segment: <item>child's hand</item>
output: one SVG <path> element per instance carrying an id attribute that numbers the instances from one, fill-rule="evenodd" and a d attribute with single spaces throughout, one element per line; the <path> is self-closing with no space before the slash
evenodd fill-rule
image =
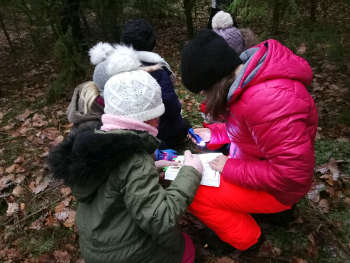
<path id="1" fill-rule="evenodd" d="M 209 128 L 196 128 L 194 129 L 193 129 L 195 133 L 201 137 L 203 141 L 207 143 L 208 142 L 210 141 L 211 137 L 211 132 Z M 191 140 L 195 143 L 197 142 L 190 136 Z"/>
<path id="2" fill-rule="evenodd" d="M 209 163 L 209 164 L 212 169 L 221 173 L 225 165 L 228 158 L 228 157 L 224 155 L 220 155 L 210 162 Z"/>
<path id="3" fill-rule="evenodd" d="M 162 68 L 161 64 L 154 64 L 156 65 L 144 66 L 140 67 L 140 69 L 145 71 L 149 73 L 155 71 L 162 69 Z"/>
<path id="4" fill-rule="evenodd" d="M 155 161 L 155 165 L 157 169 L 159 169 L 169 166 L 180 166 L 181 164 L 177 162 L 173 161 L 163 160 L 157 160 L 159 161 Z"/>
<path id="5" fill-rule="evenodd" d="M 191 167 L 195 168 L 201 175 L 203 171 L 203 166 L 198 156 L 197 155 L 193 155 L 189 150 L 186 150 L 184 154 L 184 165 L 189 166 L 193 166 Z"/>

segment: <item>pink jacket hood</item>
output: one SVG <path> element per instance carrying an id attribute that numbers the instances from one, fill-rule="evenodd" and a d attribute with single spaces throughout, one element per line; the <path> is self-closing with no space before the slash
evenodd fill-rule
<path id="1" fill-rule="evenodd" d="M 228 104 L 230 111 L 225 124 L 217 124 L 210 126 L 212 136 L 209 144 L 218 144 L 231 143 L 230 159 L 226 163 L 222 173 L 223 178 L 232 183 L 248 188 L 268 192 L 283 204 L 290 205 L 300 200 L 310 188 L 313 179 L 314 157 L 314 140 L 317 128 L 317 112 L 315 104 L 305 87 L 312 81 L 312 72 L 310 67 L 304 59 L 295 55 L 286 47 L 275 40 L 268 40 L 240 54 L 244 65 L 230 89 L 228 96 Z"/>
<path id="2" fill-rule="evenodd" d="M 254 47 L 247 50 L 240 55 L 241 60 L 245 63 L 243 68 L 234 82 L 231 87 L 228 96 L 228 101 L 232 102 L 244 91 L 246 87 L 261 83 L 267 80 L 280 79 L 286 79 L 297 80 L 306 86 L 311 84 L 312 78 L 312 71 L 307 61 L 300 57 L 295 55 L 291 50 L 284 46 L 274 39 L 265 41 Z"/>

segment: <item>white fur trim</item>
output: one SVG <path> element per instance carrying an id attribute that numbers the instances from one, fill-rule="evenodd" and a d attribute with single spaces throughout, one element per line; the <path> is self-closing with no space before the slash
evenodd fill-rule
<path id="1" fill-rule="evenodd" d="M 215 29 L 223 29 L 228 28 L 233 26 L 233 20 L 230 14 L 226 12 L 222 11 L 220 11 L 213 17 L 212 22 L 212 28 Z"/>
<path id="2" fill-rule="evenodd" d="M 138 57 L 140 61 L 141 61 L 154 64 L 163 62 L 165 60 L 158 54 L 153 52 L 145 51 L 136 51 Z"/>
<path id="3" fill-rule="evenodd" d="M 154 64 L 161 64 L 159 65 L 164 66 L 172 73 L 170 74 L 174 74 L 171 69 L 170 65 L 158 54 L 153 52 L 145 51 L 136 51 L 138 57 L 141 62 L 144 62 Z"/>
<path id="4" fill-rule="evenodd" d="M 119 73 L 124 72 L 136 70 L 142 65 L 137 55 L 135 50 L 131 47 L 126 46 L 122 45 L 114 45 L 114 51 L 108 58 L 106 64 L 106 73 L 111 76 L 115 75 Z"/>
<path id="5" fill-rule="evenodd" d="M 96 65 L 102 62 L 112 53 L 114 49 L 112 45 L 108 43 L 100 42 L 93 47 L 89 50 L 90 62 L 94 65 Z"/>

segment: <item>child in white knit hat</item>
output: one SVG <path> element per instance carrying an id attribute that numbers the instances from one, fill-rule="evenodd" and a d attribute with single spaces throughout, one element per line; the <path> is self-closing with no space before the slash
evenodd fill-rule
<path id="1" fill-rule="evenodd" d="M 105 113 L 102 117 L 102 126 L 100 130 L 87 129 L 67 138 L 49 154 L 49 164 L 55 178 L 62 179 L 70 187 L 78 202 L 76 221 L 79 232 L 80 249 L 85 262 L 123 262 L 148 262 L 193 263 L 195 254 L 194 247 L 190 237 L 180 231 L 176 224 L 192 200 L 201 181 L 202 165 L 198 157 L 186 150 L 184 163 L 175 179 L 166 190 L 159 183 L 159 176 L 152 156 L 159 142 L 156 138 L 159 117 L 164 113 L 164 106 L 161 97 L 161 89 L 157 82 L 147 72 L 140 70 L 133 70 L 115 75 L 107 81 L 104 89 Z"/>

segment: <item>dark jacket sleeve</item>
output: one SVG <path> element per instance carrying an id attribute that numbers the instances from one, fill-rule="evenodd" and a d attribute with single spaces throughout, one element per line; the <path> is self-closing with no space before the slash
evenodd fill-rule
<path id="1" fill-rule="evenodd" d="M 181 111 L 181 104 L 175 92 L 173 84 L 168 73 L 164 70 L 158 70 L 150 73 L 156 79 L 162 90 L 162 99 L 165 106 L 165 115 L 170 119 L 175 119 L 180 115 Z"/>
<path id="2" fill-rule="evenodd" d="M 134 162 L 130 168 L 125 187 L 124 201 L 129 212 L 141 229 L 150 234 L 157 243 L 162 246 L 172 247 L 173 242 L 181 242 L 182 238 L 181 232 L 176 227 L 179 217 L 186 211 L 187 207 L 192 201 L 200 182 L 201 176 L 194 168 L 186 166 L 181 169 L 177 177 L 166 190 L 159 183 L 159 175 L 154 165 L 153 159 L 149 156 L 140 156 L 139 161 Z"/>

